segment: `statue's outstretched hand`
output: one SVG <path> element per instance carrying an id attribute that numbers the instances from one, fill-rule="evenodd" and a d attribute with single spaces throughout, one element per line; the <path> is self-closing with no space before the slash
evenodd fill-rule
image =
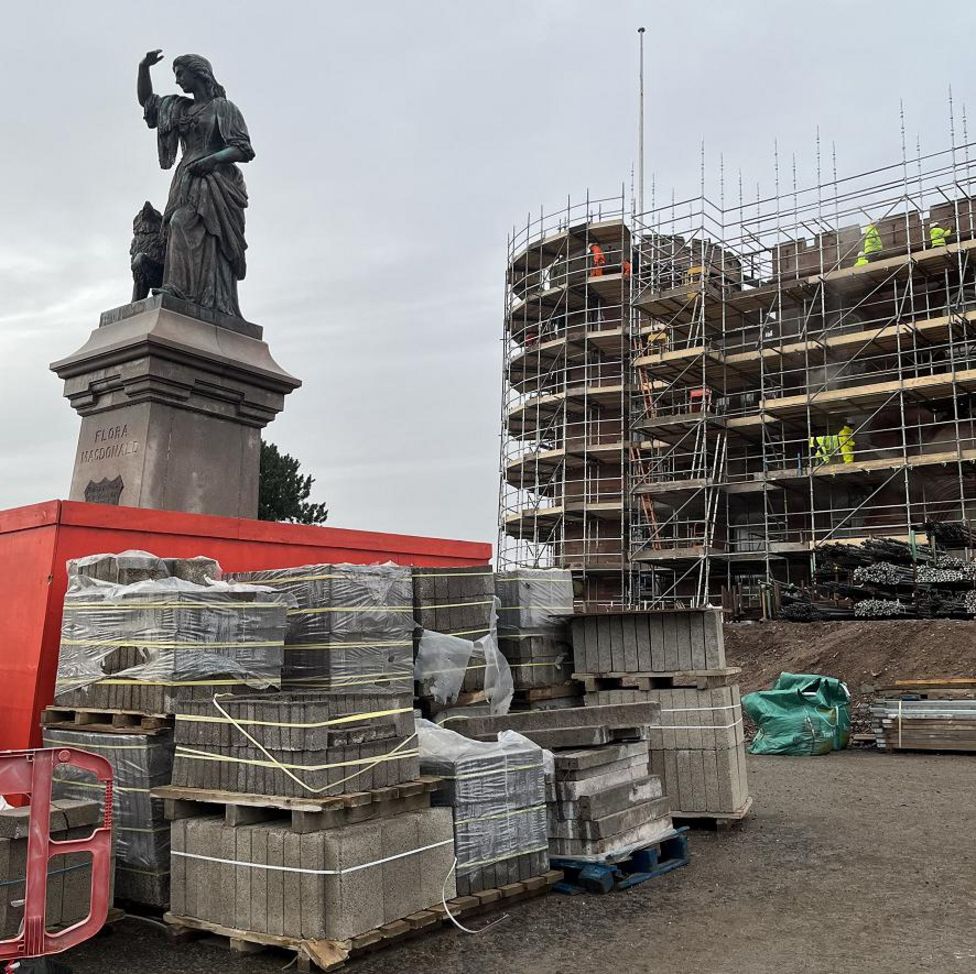
<path id="1" fill-rule="evenodd" d="M 163 58 L 161 49 L 158 49 L 147 52 L 141 63 L 142 66 L 150 67 L 160 62 Z"/>

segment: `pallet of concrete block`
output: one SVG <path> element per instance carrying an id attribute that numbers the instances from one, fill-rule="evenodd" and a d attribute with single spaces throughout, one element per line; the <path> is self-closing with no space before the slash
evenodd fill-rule
<path id="1" fill-rule="evenodd" d="M 451 567 L 421 567 L 412 569 L 414 619 L 420 629 L 455 637 L 475 644 L 490 633 L 494 616 L 494 574 L 489 566 Z M 473 652 L 465 668 L 459 691 L 471 695 L 485 690 L 485 672 L 487 664 L 483 653 Z M 415 651 L 419 648 L 419 631 Z"/>
<path id="2" fill-rule="evenodd" d="M 520 704 L 531 709 L 561 706 L 556 701 L 571 700 L 580 693 L 572 682 L 573 658 L 568 624 L 574 610 L 574 596 L 571 572 L 559 569 L 518 569 L 496 574 L 495 589 L 499 601 L 498 620 L 499 648 L 511 666 L 516 697 Z"/>
<path id="3" fill-rule="evenodd" d="M 0 937 L 7 939 L 17 936 L 23 921 L 30 807 L 0 808 Z M 47 887 L 46 916 L 48 930 L 62 929 L 85 918 L 89 914 L 91 882 L 91 857 L 85 853 L 52 856 L 49 861 Z M 54 841 L 87 838 L 102 821 L 98 803 L 90 800 L 59 799 L 52 802 L 49 832 Z"/>
<path id="4" fill-rule="evenodd" d="M 467 922 L 484 914 L 491 914 L 525 900 L 544 895 L 557 887 L 564 875 L 558 870 L 548 870 L 545 874 L 498 888 L 444 900 L 345 940 L 307 939 L 230 927 L 209 921 L 168 913 L 164 918 L 170 926 L 173 939 L 179 941 L 195 936 L 217 937 L 225 941 L 230 950 L 239 954 L 251 954 L 268 951 L 292 955 L 297 970 L 306 974 L 314 970 L 329 972 L 342 968 L 351 961 L 432 932 L 448 922 Z M 277 910 L 277 886 L 273 886 L 273 895 L 268 909 Z"/>
<path id="5" fill-rule="evenodd" d="M 106 713 L 172 714 L 181 700 L 208 699 L 215 694 L 279 685 L 289 600 L 269 589 L 210 580 L 214 563 L 207 559 L 173 560 L 130 554 L 119 556 L 97 556 L 69 563 L 69 584 L 64 606 L 55 700 L 55 707 Z M 123 581 L 102 580 L 106 575 Z"/>
<path id="6" fill-rule="evenodd" d="M 414 606 L 412 569 L 393 565 L 316 564 L 292 568 L 258 571 L 233 576 L 238 581 L 270 588 L 294 599 L 297 606 L 289 611 L 282 672 L 282 686 L 287 689 L 309 689 L 398 693 L 413 693 Z"/>
<path id="7" fill-rule="evenodd" d="M 232 946 L 272 944 L 292 949 L 302 958 L 326 970 L 348 956 L 351 940 L 431 908 L 455 895 L 452 871 L 454 856 L 453 824 L 449 808 L 429 808 L 378 815 L 367 821 L 339 821 L 329 827 L 295 832 L 289 818 L 228 824 L 226 817 L 205 815 L 176 819 L 172 825 L 172 906 L 165 919 L 179 929 L 202 929 L 227 936 Z"/>
<path id="8" fill-rule="evenodd" d="M 118 900 L 155 908 L 168 908 L 170 877 L 170 835 L 162 800 L 151 797 L 150 789 L 170 783 L 174 748 L 172 734 L 167 728 L 147 734 L 125 729 L 97 732 L 87 728 L 47 726 L 42 729 L 45 747 L 72 747 L 105 757 L 112 766 L 114 774 L 113 803 L 113 827 L 115 858 L 115 895 Z M 56 768 L 52 792 L 56 799 L 96 800 L 96 807 L 101 810 L 104 787 L 95 781 L 91 773 L 69 764 Z"/>
<path id="9" fill-rule="evenodd" d="M 311 691 L 243 695 L 182 703 L 176 715 L 173 784 L 183 787 L 276 796 L 337 795 L 386 787 L 417 779 L 419 772 L 412 695 L 381 692 L 321 692 Z"/>
<path id="10" fill-rule="evenodd" d="M 676 821 L 702 825 L 728 826 L 746 817 L 751 807 L 746 764 L 746 752 L 739 687 L 735 685 L 702 690 L 685 688 L 648 690 L 644 695 L 661 705 L 661 723 L 650 730 L 652 772 L 661 776 L 672 806 L 672 815 Z"/>
<path id="11" fill-rule="evenodd" d="M 457 892 L 465 896 L 543 875 L 548 869 L 547 817 L 543 750 L 530 741 L 505 731 L 494 741 L 475 741 L 423 719 L 417 723 L 422 772 L 441 778 L 443 783 L 434 796 L 434 803 L 452 808 L 455 834 Z"/>
<path id="12" fill-rule="evenodd" d="M 669 674 L 685 674 L 691 672 L 721 675 L 726 669 L 721 609 L 706 608 L 659 611 L 623 610 L 588 613 L 575 617 L 571 624 L 576 675 L 578 679 L 644 674 L 665 677 Z"/>
<path id="13" fill-rule="evenodd" d="M 668 800 L 659 777 L 649 774 L 649 748 L 646 740 L 584 748 L 554 752 L 555 772 L 549 787 L 549 807 L 548 826 L 550 858 L 586 863 L 600 863 L 622 859 L 674 833 Z"/>
<path id="14" fill-rule="evenodd" d="M 976 701 L 963 699 L 937 699 L 935 689 L 929 689 L 926 699 L 907 699 L 901 696 L 878 699 L 871 703 L 872 730 L 877 746 L 885 751 L 929 751 L 963 753 L 976 753 Z"/>

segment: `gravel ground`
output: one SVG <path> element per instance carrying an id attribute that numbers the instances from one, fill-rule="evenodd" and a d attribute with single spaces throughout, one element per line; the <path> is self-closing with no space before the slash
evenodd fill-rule
<path id="1" fill-rule="evenodd" d="M 750 757 L 754 813 L 740 828 L 724 833 L 693 832 L 691 865 L 626 892 L 602 897 L 554 895 L 513 907 L 510 918 L 479 937 L 448 930 L 350 963 L 349 974 L 528 974 L 581 974 L 610 969 L 617 974 L 823 974 L 854 970 L 861 974 L 891 974 L 902 971 L 971 974 L 976 970 L 976 847 L 973 828 L 976 799 L 976 756 L 883 755 L 873 751 L 853 751 L 816 758 Z M 271 974 L 288 963 L 285 955 L 236 956 L 217 944 L 198 942 L 171 947 L 156 927 L 129 920 L 69 955 L 76 974 L 226 974 Z"/>

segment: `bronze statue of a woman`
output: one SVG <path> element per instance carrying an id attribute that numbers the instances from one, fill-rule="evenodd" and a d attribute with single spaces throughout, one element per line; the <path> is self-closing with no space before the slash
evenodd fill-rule
<path id="1" fill-rule="evenodd" d="M 198 55 L 182 55 L 173 61 L 176 84 L 190 96 L 154 94 L 149 69 L 163 59 L 160 50 L 149 51 L 138 66 L 137 96 L 149 127 L 157 130 L 159 161 L 163 169 L 172 168 L 180 145 L 183 154 L 176 169 L 163 216 L 162 228 L 166 246 L 162 285 L 160 291 L 208 309 L 241 318 L 237 294 L 237 282 L 246 276 L 244 224 L 247 195 L 244 179 L 236 163 L 250 161 L 254 156 L 244 118 L 215 79 L 210 62 Z"/>

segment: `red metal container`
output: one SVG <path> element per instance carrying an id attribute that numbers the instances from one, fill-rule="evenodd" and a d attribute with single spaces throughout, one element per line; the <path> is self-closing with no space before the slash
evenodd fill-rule
<path id="1" fill-rule="evenodd" d="M 67 583 L 66 560 L 96 553 L 140 549 L 162 557 L 189 557 L 203 555 L 217 559 L 226 571 L 244 571 L 295 566 L 313 563 L 369 563 L 390 561 L 403 565 L 434 566 L 464 566 L 488 564 L 492 555 L 489 544 L 323 527 L 298 525 L 65 501 L 53 501 L 0 512 L 0 674 L 4 703 L 0 710 L 0 749 L 25 748 L 39 744 L 38 715 L 52 700 L 57 667 L 62 608 Z"/>

